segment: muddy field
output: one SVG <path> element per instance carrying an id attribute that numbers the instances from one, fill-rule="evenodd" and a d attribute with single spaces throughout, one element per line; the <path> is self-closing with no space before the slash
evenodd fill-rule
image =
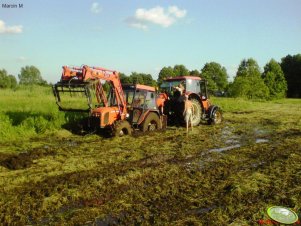
<path id="1" fill-rule="evenodd" d="M 292 208 L 300 215 L 301 207 L 301 100 L 295 100 L 276 102 L 250 102 L 244 101 L 240 104 L 235 100 L 217 99 L 214 101 L 224 108 L 224 123 L 218 126 L 200 125 L 187 135 L 182 127 L 170 127 L 165 131 L 131 137 L 113 138 L 105 138 L 95 134 L 85 135 L 76 135 L 67 130 L 61 130 L 32 137 L 25 141 L 2 142 L 0 148 L 0 222 L 5 225 L 113 225 L 117 224 L 126 225 L 255 225 L 262 220 L 269 219 L 266 213 L 267 206 L 280 205 Z"/>

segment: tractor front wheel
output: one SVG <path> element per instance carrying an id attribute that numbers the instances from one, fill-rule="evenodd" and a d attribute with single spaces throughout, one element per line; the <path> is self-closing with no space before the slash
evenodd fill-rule
<path id="1" fill-rule="evenodd" d="M 152 112 L 148 114 L 142 125 L 142 130 L 143 132 L 150 131 L 154 131 L 159 129 L 161 128 L 160 124 L 161 125 L 159 116 L 155 113 Z"/>
<path id="2" fill-rule="evenodd" d="M 214 124 L 212 125 L 220 124 L 222 121 L 222 113 L 220 109 L 218 108 L 216 108 L 213 112 L 211 117 L 208 122 L 210 123 L 208 124 Z"/>
<path id="3" fill-rule="evenodd" d="M 125 120 L 121 120 L 117 122 L 116 123 L 113 129 L 113 136 L 120 137 L 124 136 L 125 135 L 130 135 L 132 134 L 132 130 L 131 126 L 129 122 Z"/>

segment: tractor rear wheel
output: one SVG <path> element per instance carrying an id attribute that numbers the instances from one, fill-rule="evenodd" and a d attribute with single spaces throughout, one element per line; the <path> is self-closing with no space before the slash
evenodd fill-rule
<path id="1" fill-rule="evenodd" d="M 148 114 L 142 125 L 142 130 L 143 132 L 150 131 L 154 131 L 159 129 L 161 128 L 160 124 L 161 125 L 159 116 L 155 113 L 152 112 Z"/>
<path id="2" fill-rule="evenodd" d="M 192 99 L 190 100 L 192 103 L 193 110 L 192 121 L 192 126 L 198 126 L 201 121 L 201 114 L 202 110 L 200 102 L 196 99 Z"/>
<path id="3" fill-rule="evenodd" d="M 131 135 L 132 133 L 132 128 L 129 122 L 125 120 L 121 120 L 116 122 L 114 127 L 113 130 L 113 136 L 120 137 L 124 136 L 125 135 Z"/>

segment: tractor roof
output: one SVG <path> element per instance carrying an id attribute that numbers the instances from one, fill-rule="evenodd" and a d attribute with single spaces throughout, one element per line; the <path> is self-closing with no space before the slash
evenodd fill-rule
<path id="1" fill-rule="evenodd" d="M 138 84 L 136 84 L 136 89 L 147 90 L 148 91 L 155 92 L 155 88 L 150 86 Z"/>
<path id="2" fill-rule="evenodd" d="M 122 85 L 123 89 L 135 89 L 144 90 L 152 92 L 155 92 L 155 88 L 151 86 L 139 84 L 124 84 Z"/>
<path id="3" fill-rule="evenodd" d="M 184 80 L 188 79 L 197 80 L 201 80 L 201 78 L 196 76 L 179 76 L 175 77 L 171 77 L 164 80 L 166 81 L 170 81 L 179 80 L 183 80 L 186 79 Z"/>

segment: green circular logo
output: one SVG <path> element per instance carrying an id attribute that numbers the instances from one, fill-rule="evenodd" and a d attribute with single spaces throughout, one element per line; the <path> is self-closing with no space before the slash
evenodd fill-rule
<path id="1" fill-rule="evenodd" d="M 298 216 L 295 212 L 288 208 L 279 206 L 274 206 L 269 208 L 268 207 L 267 213 L 271 219 L 272 219 L 280 223 L 287 224 L 292 224 L 298 221 Z"/>

